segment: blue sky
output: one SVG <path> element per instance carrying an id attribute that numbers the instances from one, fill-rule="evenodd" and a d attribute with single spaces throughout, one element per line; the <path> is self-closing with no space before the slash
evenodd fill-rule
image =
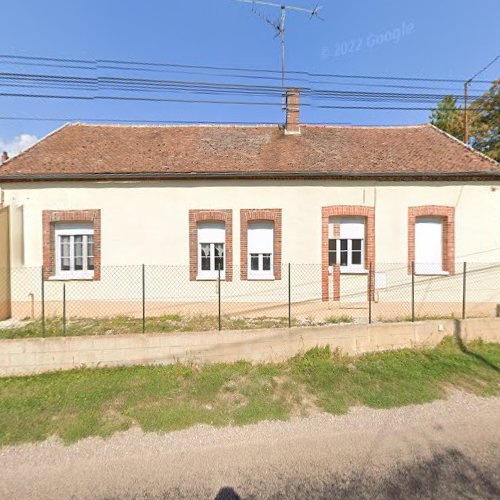
<path id="1" fill-rule="evenodd" d="M 250 7 L 231 0 L 119 0 L 26 0 L 20 1 L 8 0 L 2 4 L 2 54 L 91 59 L 118 59 L 188 64 L 280 69 L 279 42 L 268 25 L 252 13 Z M 496 0 L 477 0 L 473 3 L 460 0 L 419 0 L 414 2 L 381 0 L 323 0 L 322 20 L 310 20 L 305 14 L 289 13 L 287 24 L 287 62 L 290 69 L 322 73 L 448 78 L 467 79 L 500 52 L 500 2 Z M 0 116 L 98 118 L 105 119 L 280 122 L 283 118 L 280 106 L 230 106 L 206 104 L 127 102 L 101 100 L 94 102 L 0 97 Z M 346 110 L 303 108 L 302 121 L 359 124 L 399 124 L 420 123 L 428 121 L 428 112 Z M 0 120 L 0 146 L 15 150 L 20 140 L 24 145 L 60 126 L 62 122 Z M 19 72 L 90 75 L 89 71 L 7 64 L 0 58 L 2 72 Z M 207 75 L 164 72 L 120 73 L 120 76 L 162 79 L 207 79 Z M 328 88 L 366 90 L 372 89 L 347 85 L 361 80 L 329 79 Z M 500 76 L 500 61 L 480 77 L 490 81 Z M 288 4 L 315 7 L 317 0 L 288 0 Z M 461 84 L 433 84 L 441 89 L 460 90 Z M 278 11 L 262 7 L 261 12 L 274 19 L 278 16 Z M 479 93 L 487 87 L 475 84 L 470 93 Z M 59 92 L 27 89 L 30 92 Z M 215 80 L 223 83 L 224 76 Z"/>

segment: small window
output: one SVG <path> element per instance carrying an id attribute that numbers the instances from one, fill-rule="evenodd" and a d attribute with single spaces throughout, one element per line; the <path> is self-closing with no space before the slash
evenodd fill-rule
<path id="1" fill-rule="evenodd" d="M 224 223 L 212 222 L 198 224 L 198 279 L 217 279 L 220 273 L 221 278 L 225 280 L 225 227 Z"/>
<path id="2" fill-rule="evenodd" d="M 328 258 L 329 266 L 339 265 L 341 270 L 345 272 L 358 272 L 365 271 L 364 253 L 365 251 L 365 220 L 362 218 L 334 218 L 330 219 L 329 224 Z M 334 237 L 334 226 L 338 225 L 338 237 Z"/>
<path id="3" fill-rule="evenodd" d="M 253 222 L 248 225 L 248 241 L 249 263 L 248 275 L 249 279 L 274 279 L 273 259 L 274 251 L 274 226 L 273 222 L 262 221 L 264 222 Z"/>
<path id="4" fill-rule="evenodd" d="M 89 223 L 60 223 L 55 225 L 55 238 L 56 278 L 65 279 L 93 279 L 94 275 L 94 231 L 93 224 Z"/>
<path id="5" fill-rule="evenodd" d="M 429 275 L 444 274 L 443 265 L 443 219 L 440 217 L 417 217 L 415 227 L 415 273 Z"/>

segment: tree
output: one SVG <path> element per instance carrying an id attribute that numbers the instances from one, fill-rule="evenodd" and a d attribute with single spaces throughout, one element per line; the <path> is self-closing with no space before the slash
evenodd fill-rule
<path id="1" fill-rule="evenodd" d="M 457 106 L 457 98 L 447 94 L 432 112 L 430 117 L 430 121 L 433 125 L 463 141 L 464 137 L 464 112 L 461 106 Z"/>
<path id="2" fill-rule="evenodd" d="M 470 114 L 471 120 L 471 143 L 474 148 L 489 156 L 497 161 L 500 161 L 500 79 L 497 79 L 483 96 L 475 100 L 471 105 L 471 110 Z"/>
<path id="3" fill-rule="evenodd" d="M 468 113 L 470 143 L 472 147 L 500 162 L 500 79 L 497 79 L 485 94 L 471 103 Z M 457 98 L 447 94 L 432 112 L 429 120 L 432 124 L 459 139 L 464 141 L 464 111 L 462 107 L 457 105 Z"/>

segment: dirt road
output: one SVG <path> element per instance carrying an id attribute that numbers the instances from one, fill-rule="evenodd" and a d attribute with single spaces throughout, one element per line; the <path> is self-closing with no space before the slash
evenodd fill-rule
<path id="1" fill-rule="evenodd" d="M 146 434 L 136 429 L 105 440 L 91 438 L 66 448 L 54 440 L 39 444 L 0 448 L 0 498 L 54 499 L 59 498 L 220 498 L 406 498 L 410 497 L 461 498 L 500 498 L 500 398 L 484 399 L 457 393 L 447 401 L 392 410 L 353 409 L 348 415 L 339 417 L 322 414 L 289 422 L 265 422 L 247 427 L 216 429 L 204 426 L 164 435 Z"/>

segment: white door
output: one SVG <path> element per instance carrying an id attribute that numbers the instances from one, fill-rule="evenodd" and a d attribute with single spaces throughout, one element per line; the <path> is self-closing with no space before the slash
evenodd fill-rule
<path id="1" fill-rule="evenodd" d="M 418 274 L 438 274 L 443 272 L 442 259 L 443 248 L 442 244 L 443 234 L 443 223 L 441 218 L 431 217 L 422 217 L 416 219 L 415 236 L 415 272 Z"/>

